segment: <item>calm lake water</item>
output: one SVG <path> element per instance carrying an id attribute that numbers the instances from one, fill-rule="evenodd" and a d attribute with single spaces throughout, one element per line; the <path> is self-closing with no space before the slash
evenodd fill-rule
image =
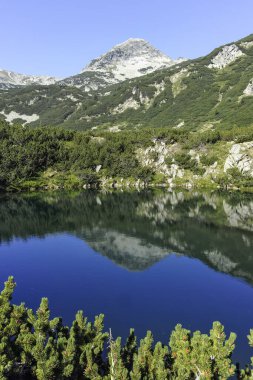
<path id="1" fill-rule="evenodd" d="M 37 308 L 42 296 L 49 297 L 52 316 L 61 315 L 66 323 L 70 324 L 77 310 L 82 309 L 90 319 L 100 313 L 105 313 L 105 328 L 111 327 L 115 337 L 119 335 L 126 337 L 130 327 L 134 327 L 139 338 L 149 329 L 153 331 L 155 338 L 167 343 L 170 332 L 177 323 L 182 323 L 186 328 L 208 332 L 213 322 L 217 320 L 225 325 L 227 333 L 234 330 L 238 335 L 234 359 L 244 364 L 253 356 L 245 338 L 253 324 L 253 196 L 233 194 L 150 191 L 129 193 L 117 192 L 109 194 L 92 191 L 79 193 L 55 193 L 2 196 L 0 200 L 0 286 L 12 274 L 18 285 L 15 292 L 14 302 L 25 301 L 29 307 Z"/>

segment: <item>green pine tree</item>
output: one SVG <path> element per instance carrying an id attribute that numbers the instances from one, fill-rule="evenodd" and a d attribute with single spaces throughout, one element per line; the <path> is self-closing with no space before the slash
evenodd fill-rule
<path id="1" fill-rule="evenodd" d="M 4 288 L 0 294 L 0 379 L 3 380 L 9 378 L 6 376 L 11 372 L 15 365 L 15 354 L 13 351 L 12 334 L 13 326 L 14 325 L 10 326 L 11 314 L 13 310 L 13 306 L 10 302 L 16 285 L 14 281 L 13 277 L 9 277 L 5 284 Z"/>

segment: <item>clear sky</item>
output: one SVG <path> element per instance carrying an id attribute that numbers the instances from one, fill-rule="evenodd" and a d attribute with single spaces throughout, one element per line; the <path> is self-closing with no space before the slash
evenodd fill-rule
<path id="1" fill-rule="evenodd" d="M 218 46 L 241 38 L 253 32 L 253 0 L 0 0 L 0 67 L 23 73 L 41 75 L 50 75 L 64 77 L 78 73 L 89 61 L 105 52 L 115 45 L 131 37 L 143 38 L 173 58 L 182 57 L 194 58 L 206 54 Z"/>

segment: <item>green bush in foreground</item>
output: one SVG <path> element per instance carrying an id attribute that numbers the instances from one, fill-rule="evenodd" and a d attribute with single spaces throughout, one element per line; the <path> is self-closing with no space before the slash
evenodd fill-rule
<path id="1" fill-rule="evenodd" d="M 231 355 L 234 349 L 235 334 L 231 333 L 227 340 L 222 326 L 218 321 L 214 323 L 209 335 L 197 331 L 192 333 L 178 324 L 172 333 L 167 347 L 160 342 L 154 344 L 152 334 L 149 330 L 139 344 L 132 329 L 126 342 L 123 346 L 120 338 L 113 340 L 111 332 L 108 334 L 103 331 L 103 315 L 96 316 L 93 323 L 88 322 L 81 311 L 77 312 L 75 320 L 70 328 L 63 325 L 61 318 L 50 319 L 50 313 L 47 299 L 43 298 L 39 308 L 35 313 L 23 304 L 15 305 L 11 303 L 12 296 L 15 286 L 14 278 L 10 276 L 3 290 L 0 294 L 0 379 L 37 379 L 41 380 L 58 379 L 91 379 L 130 380 L 201 379 L 227 379 L 237 373 L 237 379 L 253 379 L 249 367 L 244 371 L 236 370 L 231 361 Z M 248 337 L 250 345 L 253 346 L 253 329 Z"/>

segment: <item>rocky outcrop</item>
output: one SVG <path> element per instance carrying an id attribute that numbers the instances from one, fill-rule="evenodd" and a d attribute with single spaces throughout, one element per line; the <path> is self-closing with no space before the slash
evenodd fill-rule
<path id="1" fill-rule="evenodd" d="M 178 178 L 182 178 L 184 175 L 184 169 L 181 169 L 177 164 L 173 163 L 168 166 L 165 161 L 168 156 L 173 155 L 173 150 L 175 149 L 174 145 L 167 146 L 163 141 L 158 140 L 154 140 L 154 145 L 149 147 L 145 149 L 139 149 L 137 152 L 137 157 L 143 166 L 147 166 L 153 168 L 157 172 L 161 173 L 168 177 L 168 181 L 169 185 L 173 186 L 173 179 Z"/>
<path id="2" fill-rule="evenodd" d="M 153 95 L 149 97 L 141 92 L 137 87 L 133 87 L 132 92 L 133 97 L 132 95 L 122 103 L 121 103 L 110 112 L 113 114 L 118 114 L 122 113 L 128 109 L 132 109 L 136 110 L 142 106 L 146 106 L 144 107 L 149 108 L 153 101 L 165 88 L 165 83 L 166 82 L 162 81 L 160 83 L 156 82 L 151 86 L 156 88 L 156 90 Z"/>
<path id="3" fill-rule="evenodd" d="M 188 87 L 183 83 L 183 79 L 189 76 L 190 74 L 188 70 L 187 69 L 183 69 L 178 72 L 174 74 L 170 77 L 170 80 L 172 84 L 172 88 L 173 96 L 175 97 L 182 91 Z"/>
<path id="4" fill-rule="evenodd" d="M 233 62 L 240 57 L 244 55 L 244 53 L 239 49 L 237 45 L 234 44 L 223 47 L 222 49 L 212 60 L 210 64 L 209 63 L 208 68 L 214 68 L 221 69 L 225 67 Z"/>
<path id="5" fill-rule="evenodd" d="M 34 85 L 32 84 L 41 85 L 50 85 L 55 83 L 60 79 L 54 78 L 56 77 L 44 76 L 37 76 L 27 75 L 16 73 L 11 71 L 5 70 L 0 69 L 0 89 L 7 89 L 12 87 L 21 86 Z"/>
<path id="6" fill-rule="evenodd" d="M 243 42 L 239 45 L 246 49 L 248 49 L 252 47 L 253 47 L 253 41 L 249 41 L 247 42 Z"/>
<path id="7" fill-rule="evenodd" d="M 224 172 L 227 172 L 228 169 L 237 168 L 241 173 L 245 175 L 252 176 L 253 178 L 253 142 L 243 142 L 245 143 L 241 143 L 235 144 L 233 145 L 230 150 L 229 155 L 226 160 L 224 166 Z"/>
<path id="8" fill-rule="evenodd" d="M 213 163 L 213 164 L 206 168 L 206 170 L 204 174 L 203 175 L 204 177 L 211 176 L 213 177 L 218 174 L 219 170 L 218 167 L 218 163 L 217 161 Z"/>
<path id="9" fill-rule="evenodd" d="M 14 111 L 12 111 L 9 113 L 8 114 L 3 111 L 1 111 L 0 114 L 2 114 L 5 118 L 5 120 L 11 124 L 12 124 L 14 120 L 19 119 L 24 120 L 24 123 L 21 124 L 23 124 L 30 123 L 35 121 L 39 119 L 39 115 L 35 114 L 29 115 L 24 114 L 20 114 Z"/>
<path id="10" fill-rule="evenodd" d="M 153 140 L 154 145 L 147 148 L 138 152 L 139 153 L 138 157 L 144 166 L 151 165 L 153 165 L 157 167 L 163 164 L 164 164 L 165 158 L 168 154 L 169 153 L 169 149 L 163 141 L 159 141 L 155 139 L 156 140 Z"/>
<path id="11" fill-rule="evenodd" d="M 113 114 L 117 114 L 122 113 L 128 109 L 135 109 L 135 110 L 139 108 L 140 106 L 140 104 L 132 97 L 128 99 L 123 103 L 119 104 L 118 106 L 113 109 L 111 113 Z"/>
<path id="12" fill-rule="evenodd" d="M 247 96 L 253 96 L 253 78 L 252 78 L 247 86 L 243 92 L 244 95 Z"/>
<path id="13" fill-rule="evenodd" d="M 156 89 L 156 91 L 154 95 L 154 97 L 156 97 L 165 90 L 165 83 L 163 79 L 160 83 L 155 82 L 153 85 Z"/>

